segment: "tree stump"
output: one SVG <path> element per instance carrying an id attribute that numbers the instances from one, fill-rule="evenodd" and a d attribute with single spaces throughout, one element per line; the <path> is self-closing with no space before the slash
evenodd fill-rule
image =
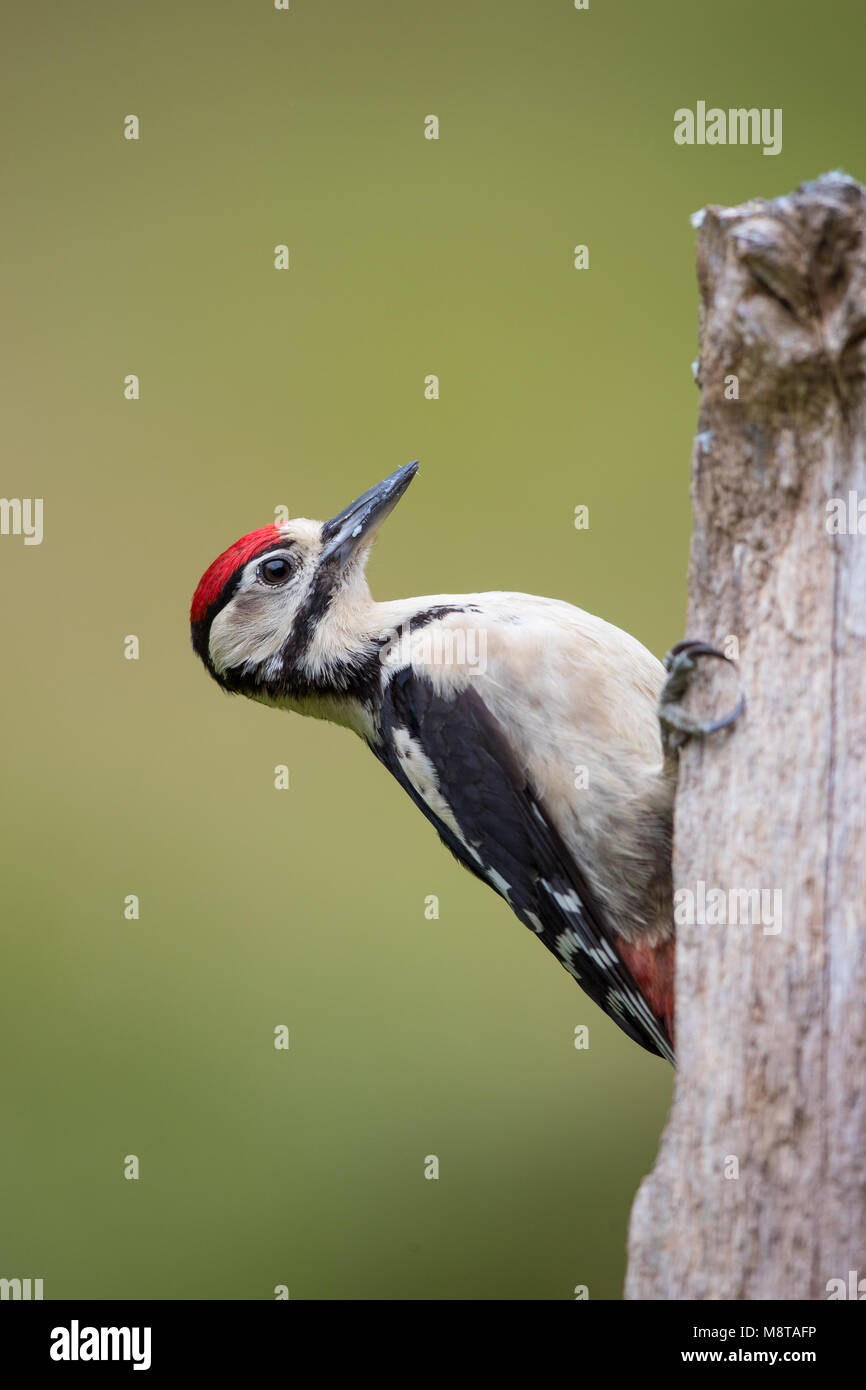
<path id="1" fill-rule="evenodd" d="M 686 745 L 680 753 L 673 869 L 678 934 L 676 974 L 678 1070 L 674 1101 L 654 1170 L 638 1191 L 631 1218 L 628 1299 L 826 1299 L 855 1277 L 866 1279 L 866 397 L 866 188 L 840 174 L 830 174 L 778 200 L 704 211 L 697 249 L 700 292 L 699 428 L 692 459 L 693 536 L 690 556 L 687 634 L 737 654 L 747 712 L 731 730 Z M 688 706 L 721 710 L 732 703 L 723 663 L 704 662 Z"/>

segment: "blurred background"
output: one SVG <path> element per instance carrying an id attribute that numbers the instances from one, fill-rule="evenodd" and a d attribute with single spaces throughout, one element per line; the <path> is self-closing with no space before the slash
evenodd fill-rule
<path id="1" fill-rule="evenodd" d="M 0 1277 L 43 1277 L 45 1297 L 268 1299 L 284 1284 L 293 1298 L 520 1299 L 619 1298 L 630 1202 L 656 1151 L 672 1088 L 671 1069 L 628 1042 L 493 894 L 455 865 L 421 816 L 352 734 L 223 696 L 190 653 L 186 612 L 201 571 L 238 535 L 273 520 L 275 507 L 323 518 L 412 457 L 422 472 L 383 532 L 369 572 L 376 597 L 507 588 L 566 598 L 630 630 L 659 655 L 684 634 L 697 311 L 691 212 L 705 204 L 780 194 L 832 167 L 863 178 L 863 10 L 857 3 L 590 4 L 490 0 L 290 2 L 65 4 L 32 0 L 3 19 L 4 496 L 44 498 L 44 543 L 1 536 L 4 656 L 3 900 Z M 675 146 L 673 111 L 697 104 L 783 108 L 783 148 Z M 290 767 L 290 790 L 274 790 L 274 765 Z M 572 268 L 576 244 L 589 246 L 589 270 Z M 140 400 L 123 398 L 127 374 L 140 376 Z M 574 1027 L 587 1023 L 591 1048 L 575 1051 Z M 278 243 L 290 247 L 290 270 L 273 269 Z M 122 138 L 128 114 L 140 117 L 140 140 Z M 126 895 L 140 896 L 140 919 L 124 919 Z M 440 399 L 424 399 L 427 375 L 439 375 Z M 141 659 L 124 659 L 124 637 L 135 634 Z M 288 1052 L 272 1045 L 279 1024 L 291 1030 Z M 574 529 L 577 505 L 589 506 L 589 531 Z M 439 920 L 424 919 L 428 894 L 439 895 Z M 439 1181 L 423 1178 L 429 1154 L 439 1156 Z M 439 141 L 423 138 L 429 114 L 440 119 Z M 141 1163 L 137 1182 L 122 1175 L 129 1154 Z"/>

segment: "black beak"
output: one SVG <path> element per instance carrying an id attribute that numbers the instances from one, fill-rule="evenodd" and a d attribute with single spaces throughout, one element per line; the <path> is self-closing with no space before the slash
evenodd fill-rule
<path id="1" fill-rule="evenodd" d="M 367 491 L 340 513 L 323 524 L 321 562 L 334 560 L 341 569 L 360 546 L 365 546 L 372 538 L 379 526 L 390 513 L 404 493 L 418 470 L 418 461 L 413 461 L 397 470 L 383 481 Z"/>

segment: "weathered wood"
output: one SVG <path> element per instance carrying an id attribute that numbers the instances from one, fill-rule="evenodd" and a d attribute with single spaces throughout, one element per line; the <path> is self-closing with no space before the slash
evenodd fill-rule
<path id="1" fill-rule="evenodd" d="M 682 750 L 675 822 L 674 891 L 761 889 L 781 892 L 781 925 L 679 925 L 677 955 L 677 1077 L 674 1102 L 654 1171 L 640 1187 L 632 1212 L 626 1297 L 661 1299 L 828 1298 L 828 1281 L 866 1278 L 866 520 L 861 534 L 832 534 L 837 500 L 866 502 L 866 189 L 842 175 L 828 175 L 788 197 L 705 211 L 697 245 L 701 297 L 700 414 L 692 468 L 693 532 L 687 633 L 722 646 L 736 638 L 747 711 L 735 728 Z M 689 708 L 724 708 L 732 692 L 721 663 L 707 661 L 689 697 Z"/>

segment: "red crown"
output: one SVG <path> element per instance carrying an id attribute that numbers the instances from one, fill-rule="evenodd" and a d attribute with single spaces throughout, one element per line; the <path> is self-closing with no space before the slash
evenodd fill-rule
<path id="1" fill-rule="evenodd" d="M 271 524 L 260 528 L 242 537 L 220 555 L 209 567 L 199 582 L 191 604 L 190 619 L 193 623 L 202 620 L 213 603 L 217 601 L 226 585 L 238 569 L 242 567 L 258 554 L 279 543 L 283 538 L 283 534 L 276 525 Z"/>

